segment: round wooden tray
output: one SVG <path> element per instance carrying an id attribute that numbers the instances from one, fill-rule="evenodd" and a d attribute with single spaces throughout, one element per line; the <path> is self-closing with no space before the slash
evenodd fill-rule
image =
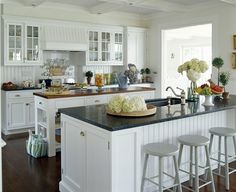
<path id="1" fill-rule="evenodd" d="M 116 116 L 131 117 L 140 117 L 152 115 L 156 113 L 156 106 L 152 105 L 147 105 L 147 109 L 149 110 L 143 111 L 127 112 L 123 112 L 117 113 L 113 112 L 107 108 L 107 114 Z"/>

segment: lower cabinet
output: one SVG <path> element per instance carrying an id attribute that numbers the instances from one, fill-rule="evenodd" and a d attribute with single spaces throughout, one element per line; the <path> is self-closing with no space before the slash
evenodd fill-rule
<path id="1" fill-rule="evenodd" d="M 60 183 L 60 191 L 67 192 L 71 191 L 82 192 L 92 192 L 96 191 L 101 192 L 110 192 L 110 144 L 107 135 L 93 127 L 85 124 L 76 122 L 71 118 L 65 122 L 64 115 L 62 119 L 63 124 L 62 129 L 62 138 L 61 149 L 62 165 L 61 163 L 62 171 L 62 179 Z"/>
<path id="2" fill-rule="evenodd" d="M 34 101 L 33 94 L 34 90 L 26 91 L 2 91 L 2 112 L 3 110 L 2 117 L 2 132 L 7 135 L 8 134 L 25 131 L 27 130 L 26 128 L 34 127 L 34 117 L 35 119 L 34 110 Z"/>

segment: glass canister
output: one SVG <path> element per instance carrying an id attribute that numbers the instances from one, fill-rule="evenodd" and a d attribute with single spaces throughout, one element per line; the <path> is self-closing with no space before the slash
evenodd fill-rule
<path id="1" fill-rule="evenodd" d="M 97 72 L 95 75 L 95 85 L 99 88 L 97 89 L 101 89 L 104 85 L 104 76 L 102 72 Z"/>

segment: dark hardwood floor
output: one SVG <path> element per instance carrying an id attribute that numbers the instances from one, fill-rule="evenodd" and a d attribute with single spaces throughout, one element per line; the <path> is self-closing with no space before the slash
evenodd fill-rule
<path id="1" fill-rule="evenodd" d="M 7 137 L 1 136 L 7 143 L 2 152 L 3 168 L 3 192 L 59 192 L 59 183 L 61 175 L 60 170 L 61 163 L 60 156 L 58 152 L 56 157 L 48 158 L 47 157 L 36 159 L 26 154 L 25 143 L 27 137 L 26 133 L 21 135 Z M 219 177 L 215 177 L 216 192 L 222 192 L 226 191 L 223 184 L 223 179 Z M 236 173 L 232 173 L 230 177 L 230 192 L 236 192 Z M 199 191 L 206 192 L 211 192 L 211 187 L 205 187 Z M 236 162 L 231 166 L 236 167 Z M 184 192 L 187 190 L 183 190 Z"/>
<path id="2" fill-rule="evenodd" d="M 60 168 L 61 166 L 60 153 L 57 153 L 56 157 L 49 158 L 45 157 L 36 159 L 28 155 L 27 156 L 25 145 L 27 135 L 24 134 L 22 135 L 3 137 L 5 136 L 1 137 L 6 141 L 7 145 L 3 148 L 2 153 L 3 177 L 3 192 L 59 192 L 59 183 L 61 176 Z"/>

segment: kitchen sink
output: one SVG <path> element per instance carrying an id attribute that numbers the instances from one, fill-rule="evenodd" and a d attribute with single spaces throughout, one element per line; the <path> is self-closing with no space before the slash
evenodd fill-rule
<path id="1" fill-rule="evenodd" d="M 149 104 L 160 107 L 162 106 L 166 106 L 168 105 L 168 98 L 162 98 L 158 99 L 150 99 L 146 100 L 146 103 Z M 170 100 L 170 105 L 181 104 L 181 100 L 180 98 L 172 97 L 173 98 L 169 98 Z M 186 102 L 189 102 L 189 100 L 186 100 Z"/>

